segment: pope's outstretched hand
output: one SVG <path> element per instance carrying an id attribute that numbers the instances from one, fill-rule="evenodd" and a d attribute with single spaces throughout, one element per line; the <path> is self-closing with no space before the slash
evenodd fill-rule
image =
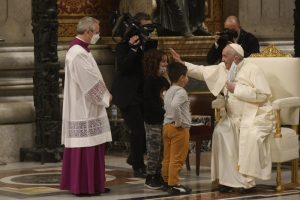
<path id="1" fill-rule="evenodd" d="M 170 52 L 174 60 L 174 61 L 179 62 L 183 64 L 184 64 L 184 63 L 181 58 L 180 56 L 174 49 L 170 48 Z"/>

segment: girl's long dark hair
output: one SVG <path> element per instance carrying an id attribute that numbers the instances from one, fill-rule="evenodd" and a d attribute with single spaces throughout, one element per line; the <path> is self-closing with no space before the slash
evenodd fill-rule
<path id="1" fill-rule="evenodd" d="M 163 56 L 167 56 L 167 54 L 161 50 L 153 49 L 150 50 L 146 52 L 145 52 L 143 60 L 144 72 L 144 76 L 157 76 L 157 74 L 159 67 L 160 61 L 162 60 Z"/>

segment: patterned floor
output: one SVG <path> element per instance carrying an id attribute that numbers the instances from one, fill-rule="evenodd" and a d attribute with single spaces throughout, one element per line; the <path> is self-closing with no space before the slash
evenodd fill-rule
<path id="1" fill-rule="evenodd" d="M 165 192 L 157 190 L 151 190 L 144 187 L 144 180 L 139 178 L 134 178 L 130 168 L 125 162 L 125 156 L 106 156 L 106 169 L 107 185 L 112 191 L 107 194 L 102 194 L 101 198 L 99 196 L 91 197 L 81 197 L 80 199 L 139 199 L 187 199 L 185 200 L 196 199 L 206 200 L 213 199 L 287 199 L 300 199 L 300 189 L 296 188 L 292 190 L 287 190 L 281 193 L 274 192 L 274 179 L 267 182 L 258 182 L 257 191 L 250 195 L 241 195 L 237 192 L 226 194 L 221 194 L 211 185 L 210 178 L 210 171 L 208 166 L 201 166 L 200 177 L 195 175 L 194 167 L 192 162 L 192 171 L 182 170 L 181 176 L 182 176 L 181 182 L 194 190 L 191 195 L 169 196 Z M 39 163 L 15 163 L 4 166 L 0 166 L 0 199 L 10 200 L 11 199 L 33 199 L 37 200 L 52 199 L 74 199 L 75 197 L 66 191 L 62 191 L 58 189 L 61 167 L 60 163 L 40 165 Z M 288 175 L 285 171 L 282 178 L 287 180 Z"/>

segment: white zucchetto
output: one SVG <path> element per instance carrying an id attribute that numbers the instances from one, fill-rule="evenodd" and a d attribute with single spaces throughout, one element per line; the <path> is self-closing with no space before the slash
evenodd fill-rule
<path id="1" fill-rule="evenodd" d="M 244 51 L 242 47 L 238 44 L 234 43 L 232 43 L 228 45 L 233 48 L 240 56 L 244 57 Z"/>

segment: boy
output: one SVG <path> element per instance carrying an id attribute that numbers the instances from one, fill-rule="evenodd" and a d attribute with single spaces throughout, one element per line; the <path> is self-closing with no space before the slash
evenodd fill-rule
<path id="1" fill-rule="evenodd" d="M 167 190 L 167 192 L 172 195 L 177 194 L 186 194 L 191 192 L 191 189 L 186 187 L 179 184 L 179 174 L 181 170 L 187 155 L 189 146 L 189 129 L 191 125 L 191 121 L 190 104 L 188 98 L 187 92 L 184 88 L 188 82 L 187 71 L 186 66 L 181 63 L 175 62 L 170 64 L 168 68 L 168 74 L 172 85 L 167 91 L 164 97 L 164 105 L 165 111 L 163 131 L 163 136 L 164 150 L 162 166 L 162 175 L 165 182 L 165 187 L 162 189 Z"/>

